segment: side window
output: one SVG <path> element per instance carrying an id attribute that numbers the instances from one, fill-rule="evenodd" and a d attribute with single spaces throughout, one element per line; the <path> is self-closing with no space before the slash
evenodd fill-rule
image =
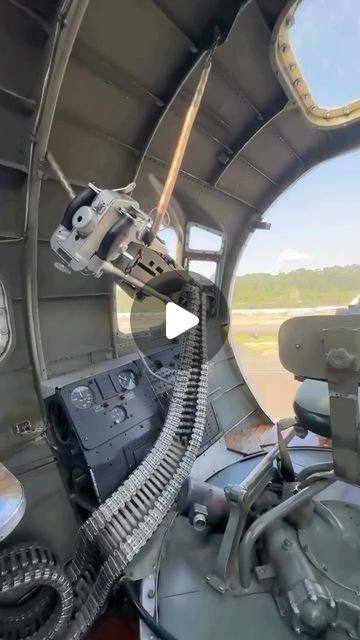
<path id="1" fill-rule="evenodd" d="M 4 359 L 10 348 L 12 340 L 12 335 L 10 321 L 9 310 L 7 301 L 6 292 L 4 286 L 0 280 L 0 361 Z"/>
<path id="2" fill-rule="evenodd" d="M 197 252 L 210 254 L 213 253 L 219 254 L 222 252 L 223 244 L 223 235 L 221 233 L 198 224 L 191 223 L 187 226 L 186 243 L 186 250 L 190 252 Z"/>
<path id="3" fill-rule="evenodd" d="M 215 284 L 218 280 L 219 276 L 219 269 L 220 261 L 223 255 L 224 243 L 224 237 L 221 232 L 195 223 L 189 223 L 186 229 L 185 256 L 187 270 L 205 277 L 210 280 Z"/>
<path id="4" fill-rule="evenodd" d="M 208 260 L 210 261 L 192 259 L 188 261 L 188 271 L 193 272 L 195 278 L 195 274 L 199 276 L 199 280 L 201 280 L 201 276 L 203 276 L 215 284 L 216 279 L 217 267 L 217 261 Z"/>
<path id="5" fill-rule="evenodd" d="M 119 332 L 126 334 L 131 334 L 130 318 L 130 314 L 133 302 L 133 300 L 131 296 L 119 286 L 117 285 L 115 286 L 116 298 L 117 324 Z"/>

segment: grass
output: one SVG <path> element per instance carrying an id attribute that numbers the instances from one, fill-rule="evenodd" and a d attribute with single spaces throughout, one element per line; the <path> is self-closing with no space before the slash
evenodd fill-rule
<path id="1" fill-rule="evenodd" d="M 249 333 L 237 332 L 233 334 L 233 339 L 236 344 L 240 344 L 245 347 L 257 352 L 266 353 L 276 353 L 278 349 L 278 342 L 277 335 L 273 334 L 267 334 Z"/>

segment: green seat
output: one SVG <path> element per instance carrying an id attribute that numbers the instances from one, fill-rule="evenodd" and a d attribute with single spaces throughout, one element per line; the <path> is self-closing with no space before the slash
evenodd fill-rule
<path id="1" fill-rule="evenodd" d="M 299 387 L 295 396 L 294 403 L 294 411 L 300 423 L 310 431 L 325 437 L 331 438 L 330 413 L 330 403 L 329 399 L 328 382 L 306 379 Z"/>
<path id="2" fill-rule="evenodd" d="M 300 423 L 310 431 L 318 435 L 331 438 L 329 393 L 327 382 L 307 379 L 299 387 L 295 396 L 294 403 L 294 407 L 295 413 Z"/>

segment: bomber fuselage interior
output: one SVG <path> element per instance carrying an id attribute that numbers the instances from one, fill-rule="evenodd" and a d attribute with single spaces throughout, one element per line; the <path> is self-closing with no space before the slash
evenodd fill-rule
<path id="1" fill-rule="evenodd" d="M 245 640 L 274 639 L 360 640 L 360 429 L 358 387 L 360 380 L 360 326 L 358 313 L 295 316 L 282 323 L 277 341 L 281 365 L 300 382 L 291 413 L 273 421 L 257 399 L 237 357 L 230 331 L 232 286 L 239 258 L 253 234 L 272 234 L 264 215 L 272 203 L 310 168 L 360 145 L 360 101 L 327 108 L 317 103 L 295 58 L 291 32 L 304 5 L 312 0 L 0 0 L 0 538 L 0 640 L 73 640 L 122 637 L 131 640 Z M 342 10 L 341 3 L 323 2 L 323 13 Z"/>

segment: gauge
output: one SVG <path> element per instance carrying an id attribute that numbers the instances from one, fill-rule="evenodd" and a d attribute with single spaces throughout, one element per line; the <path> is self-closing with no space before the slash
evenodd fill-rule
<path id="1" fill-rule="evenodd" d="M 78 386 L 72 390 L 71 395 L 71 400 L 74 405 L 79 409 L 87 409 L 91 408 L 94 404 L 95 399 L 92 390 L 87 386 Z"/>
<path id="2" fill-rule="evenodd" d="M 125 409 L 121 406 L 116 406 L 111 410 L 110 415 L 115 424 L 119 424 L 125 420 L 127 416 Z"/>
<path id="3" fill-rule="evenodd" d="M 136 375 L 129 369 L 126 370 L 122 371 L 118 374 L 118 381 L 121 386 L 124 390 L 134 390 L 137 384 Z"/>

